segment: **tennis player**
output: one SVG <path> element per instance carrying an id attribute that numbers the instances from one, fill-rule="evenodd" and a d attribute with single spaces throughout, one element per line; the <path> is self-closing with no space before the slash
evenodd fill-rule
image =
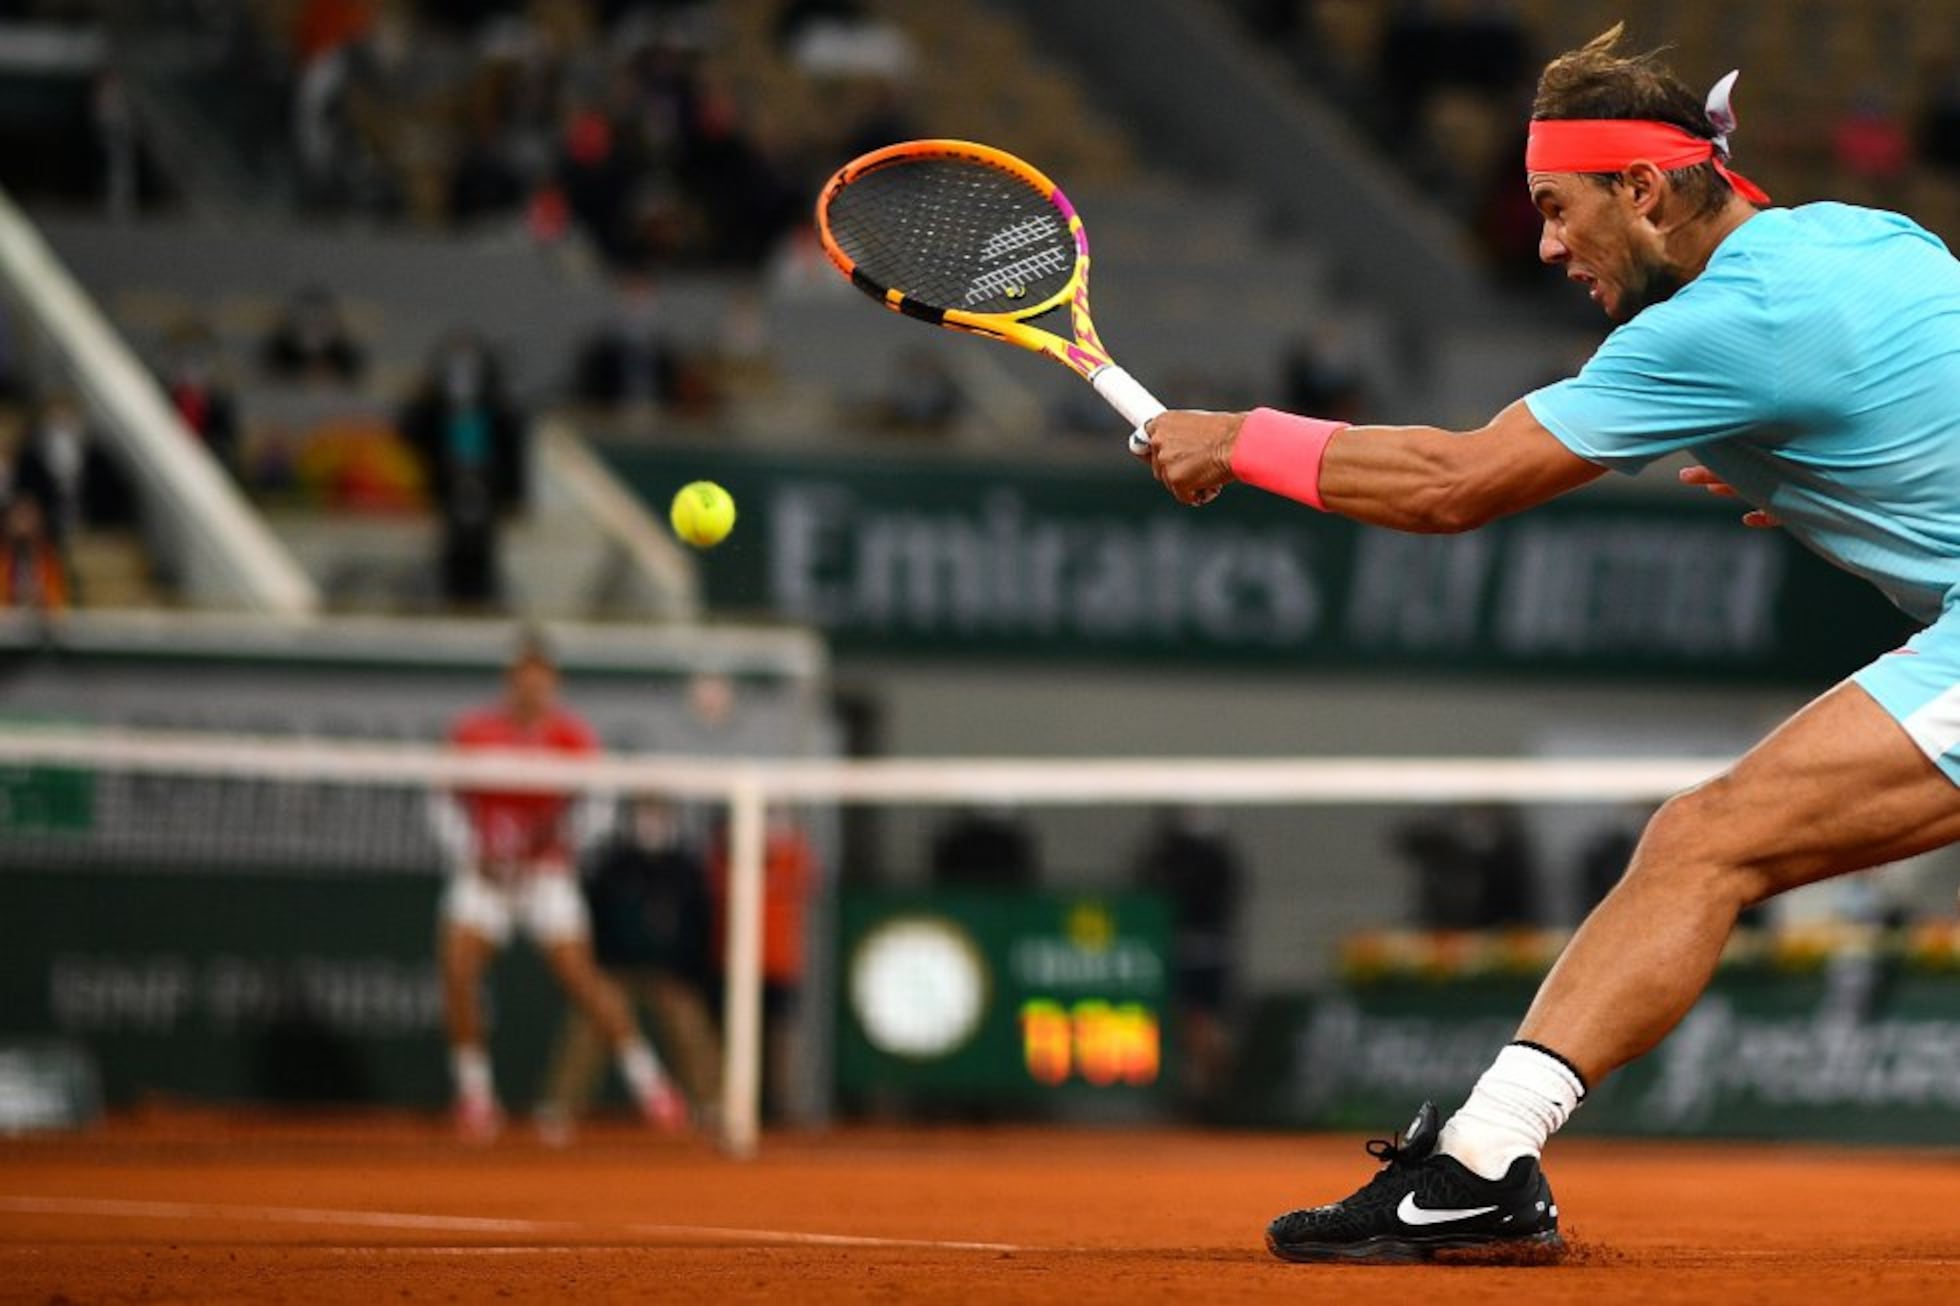
<path id="1" fill-rule="evenodd" d="M 437 834 L 452 867 L 440 908 L 442 970 L 459 1134 L 468 1141 L 487 1142 L 500 1132 L 503 1121 L 484 1035 L 480 988 L 489 960 L 519 926 L 532 937 L 561 987 L 612 1046 L 620 1072 L 647 1122 L 665 1131 L 687 1126 L 687 1106 L 639 1031 L 624 997 L 595 964 L 587 908 L 572 870 L 584 832 L 598 833 L 609 815 L 604 800 L 590 800 L 583 811 L 570 795 L 538 792 L 461 791 L 438 797 L 432 810 Z M 464 715 L 451 731 L 456 748 L 537 751 L 577 756 L 598 752 L 598 739 L 588 723 L 558 702 L 558 670 L 546 646 L 534 639 L 524 641 L 508 669 L 502 702 Z"/>
<path id="2" fill-rule="evenodd" d="M 1429 1104 L 1399 1140 L 1370 1145 L 1385 1165 L 1368 1185 L 1343 1201 L 1279 1216 L 1268 1228 L 1268 1246 L 1285 1259 L 1403 1259 L 1557 1243 L 1557 1210 L 1539 1164 L 1542 1146 L 1605 1075 L 1656 1046 L 1698 999 L 1742 908 L 1787 890 L 1916 854 L 1960 839 L 1960 398 L 1960 266 L 1937 238 L 1903 216 L 1826 202 L 1782 210 L 1728 165 L 1730 75 L 1704 102 L 1652 58 L 1619 54 L 1618 27 L 1547 65 L 1538 85 L 1525 161 L 1529 191 L 1543 218 L 1540 258 L 1564 270 L 1618 326 L 1576 376 L 1527 395 L 1477 431 L 1353 426 L 1281 414 L 1166 413 L 1152 424 L 1148 457 L 1158 478 L 1183 502 L 1236 479 L 1361 521 L 1413 532 L 1459 532 L 1680 450 L 1700 463 L 1682 478 L 1747 502 L 1753 524 L 1779 523 L 1812 550 L 1874 584 L 1926 629 L 1806 706 L 1720 777 L 1666 802 L 1647 825 L 1624 876 L 1579 930 L 1541 988 L 1516 1035 L 1441 1129 Z"/>

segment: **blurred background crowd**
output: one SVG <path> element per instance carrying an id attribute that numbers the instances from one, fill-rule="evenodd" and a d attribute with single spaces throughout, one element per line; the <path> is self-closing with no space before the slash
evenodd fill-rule
<path id="1" fill-rule="evenodd" d="M 1025 155 L 1064 184 L 1088 220 L 1104 334 L 1126 365 L 1175 407 L 1278 406 L 1340 419 L 1471 424 L 1583 359 L 1605 324 L 1535 259 L 1539 224 L 1520 181 L 1523 128 L 1542 61 L 1624 17 L 1698 86 L 1739 65 L 1737 163 L 1783 204 L 1830 198 L 1901 208 L 1949 241 L 1960 238 L 1960 5 L 1947 0 L 1229 0 L 932 0 L 0 0 L 0 504 L 0 606 L 32 626 L 9 646 L 25 667 L 71 614 L 218 612 L 181 537 L 216 520 L 172 449 L 137 438 L 118 359 L 154 378 L 168 438 L 201 448 L 271 552 L 293 560 L 338 636 L 413 682 L 420 645 L 363 619 L 586 622 L 626 630 L 567 663 L 572 701 L 630 671 L 663 685 L 646 703 L 619 692 L 600 724 L 610 746 L 708 754 L 1600 752 L 1625 744 L 1721 754 L 1898 633 L 1868 609 L 1802 626 L 1811 590 L 1753 605 L 1723 580 L 1814 583 L 1770 541 L 1736 543 L 1719 566 L 1668 549 L 1713 538 L 1676 529 L 1482 544 L 1370 543 L 1268 514 L 1146 517 L 1108 410 L 1060 369 L 879 314 L 836 276 L 818 248 L 811 211 L 825 177 L 860 151 L 920 135 L 983 139 Z M 1606 807 L 1564 821 L 1491 803 L 1312 817 L 1314 837 L 1193 806 L 1059 822 L 1012 805 L 920 813 L 776 812 L 771 838 L 772 1014 L 825 960 L 829 887 L 855 878 L 1017 894 L 1119 885 L 1168 903 L 1183 1092 L 1202 1109 L 1216 1102 L 1248 993 L 1322 977 L 1337 939 L 1378 926 L 1451 934 L 1567 928 L 1619 873 L 1642 812 Z M 648 809 L 587 866 L 597 898 L 675 894 L 653 1005 L 714 1004 L 708 897 L 720 852 L 707 817 Z M 722 674 L 719 629 L 751 624 L 834 639 L 815 691 Z M 714 556 L 684 555 L 660 527 L 666 486 L 700 475 L 730 480 L 744 515 Z M 1939 865 L 1819 909 L 1890 928 L 1952 910 Z M 1065 595 L 1006 593 L 1047 555 L 1105 566 Z M 1123 560 L 1192 558 L 1190 594 L 1148 588 Z M 407 736 L 428 726 L 405 695 L 398 715 L 346 707 L 363 732 Z M 9 713 L 83 715 L 97 680 L 50 709 L 23 672 Z M 600 933 L 621 973 L 645 969 L 647 938 Z M 281 716 L 272 695 L 213 718 L 233 729 Z M 460 700 L 487 668 L 474 648 L 436 699 Z M 1632 599 L 1619 626 L 1589 598 L 1599 576 Z M 691 1095 L 712 1099 L 711 1057 L 681 1056 Z M 1674 493 L 1650 484 L 1600 490 L 1610 506 Z M 1694 602 L 1717 614 L 1661 649 Z M 830 996 L 797 1026 L 820 1044 Z"/>

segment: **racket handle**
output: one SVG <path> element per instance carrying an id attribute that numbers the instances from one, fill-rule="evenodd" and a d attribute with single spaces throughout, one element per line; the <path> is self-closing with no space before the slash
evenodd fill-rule
<path id="1" fill-rule="evenodd" d="M 1091 385 L 1133 428 L 1127 441 L 1131 454 L 1140 457 L 1147 456 L 1150 446 L 1149 435 L 1142 429 L 1146 423 L 1165 411 L 1166 407 L 1120 366 L 1112 363 L 1104 366 L 1090 376 Z M 1193 506 L 1203 506 L 1217 497 L 1219 490 L 1213 488 L 1200 492 Z"/>
<path id="2" fill-rule="evenodd" d="M 1132 453 L 1140 455 L 1147 451 L 1149 440 L 1142 428 L 1149 421 L 1166 410 L 1166 406 L 1152 395 L 1123 368 L 1113 363 L 1100 368 L 1088 378 L 1095 389 L 1133 428 L 1129 438 L 1129 446 Z"/>

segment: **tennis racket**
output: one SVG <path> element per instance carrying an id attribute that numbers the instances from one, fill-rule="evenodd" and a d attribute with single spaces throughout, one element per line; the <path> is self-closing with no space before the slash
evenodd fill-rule
<path id="1" fill-rule="evenodd" d="M 1082 220 L 1059 186 L 1031 165 L 997 148 L 956 140 L 919 140 L 890 145 L 862 155 L 839 170 L 824 187 L 817 205 L 817 224 L 824 252 L 855 286 L 893 311 L 939 326 L 1002 341 L 1048 356 L 1080 375 L 1131 425 L 1130 451 L 1141 456 L 1150 448 L 1143 426 L 1166 407 L 1111 358 L 1092 321 L 1088 290 L 1090 250 Z"/>

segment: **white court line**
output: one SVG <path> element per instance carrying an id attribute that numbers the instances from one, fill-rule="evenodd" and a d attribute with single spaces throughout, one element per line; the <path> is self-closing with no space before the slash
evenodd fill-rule
<path id="1" fill-rule="evenodd" d="M 308 1208 L 136 1200 L 0 1195 L 0 1211 L 30 1214 L 152 1219 L 221 1219 L 275 1223 L 567 1237 L 617 1233 L 632 1237 L 659 1237 L 797 1245 L 1005 1252 L 1026 1252 L 1038 1249 L 1008 1243 L 900 1238 L 702 1226 L 632 1223 L 597 1225 L 565 1221 Z"/>

